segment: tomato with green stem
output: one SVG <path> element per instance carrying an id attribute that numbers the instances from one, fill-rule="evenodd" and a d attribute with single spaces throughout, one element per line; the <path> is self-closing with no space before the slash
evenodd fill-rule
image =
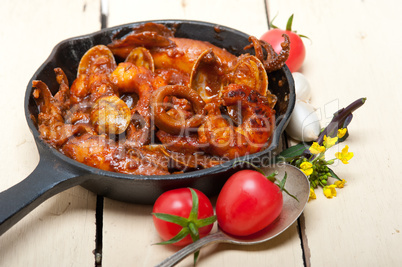
<path id="1" fill-rule="evenodd" d="M 216 214 L 219 227 L 226 233 L 237 236 L 247 236 L 256 233 L 271 224 L 280 214 L 282 210 L 283 202 L 282 190 L 288 193 L 284 188 L 287 174 L 279 184 L 274 183 L 276 180 L 275 173 L 266 177 L 261 170 L 257 171 L 253 170 L 241 170 L 230 177 L 224 185 L 218 197 L 216 205 Z"/>
<path id="2" fill-rule="evenodd" d="M 164 241 L 157 244 L 172 244 L 178 246 L 184 246 L 193 242 L 209 234 L 212 229 L 213 224 L 216 220 L 216 215 L 215 217 L 213 207 L 207 196 L 197 189 L 187 188 L 180 188 L 165 192 L 155 201 L 153 208 L 153 220 L 156 230 Z"/>
<path id="3" fill-rule="evenodd" d="M 283 34 L 288 34 L 290 42 L 290 47 L 289 56 L 286 63 L 291 72 L 297 72 L 301 67 L 305 59 L 306 51 L 304 44 L 301 38 L 309 38 L 299 34 L 298 35 L 296 31 L 292 31 L 293 13 L 288 20 L 287 25 L 285 30 L 281 29 L 277 27 L 271 23 L 270 25 L 272 29 L 263 34 L 260 39 L 268 42 L 272 46 L 276 53 L 280 53 L 282 49 L 281 44 L 284 41 Z"/>

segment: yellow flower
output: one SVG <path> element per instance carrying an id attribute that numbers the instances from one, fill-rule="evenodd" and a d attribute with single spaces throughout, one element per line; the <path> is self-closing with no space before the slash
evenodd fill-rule
<path id="1" fill-rule="evenodd" d="M 310 201 L 312 199 L 316 199 L 316 195 L 314 190 L 311 186 L 310 189 L 309 197 L 308 201 Z"/>
<path id="2" fill-rule="evenodd" d="M 340 138 L 344 137 L 347 131 L 347 129 L 345 128 L 340 128 L 342 129 L 338 129 L 337 137 Z"/>
<path id="3" fill-rule="evenodd" d="M 307 176 L 311 175 L 313 172 L 312 163 L 308 162 L 303 162 L 302 164 L 301 162 L 300 168 L 303 173 Z"/>
<path id="4" fill-rule="evenodd" d="M 329 148 L 335 145 L 338 140 L 338 137 L 333 137 L 335 138 L 328 137 L 325 135 L 323 139 L 323 143 L 326 148 Z"/>
<path id="5" fill-rule="evenodd" d="M 341 163 L 348 164 L 348 161 L 354 156 L 353 152 L 348 152 L 348 146 L 346 145 L 342 150 L 341 152 L 336 152 L 334 156 L 343 162 Z"/>
<path id="6" fill-rule="evenodd" d="M 335 187 L 337 186 L 333 185 L 328 185 L 323 188 L 323 192 L 326 197 L 329 198 L 336 197 L 337 193 Z"/>
<path id="7" fill-rule="evenodd" d="M 314 143 L 310 146 L 309 150 L 312 154 L 317 155 L 315 154 L 319 154 L 321 153 L 326 151 L 324 150 L 326 150 L 324 146 L 320 146 L 317 142 L 312 142 Z"/>
<path id="8" fill-rule="evenodd" d="M 334 185 L 338 188 L 343 188 L 346 182 L 343 178 L 341 181 L 338 180 L 334 182 Z"/>

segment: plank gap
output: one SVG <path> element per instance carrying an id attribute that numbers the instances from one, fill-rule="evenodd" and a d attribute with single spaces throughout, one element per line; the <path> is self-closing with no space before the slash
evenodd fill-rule
<path id="1" fill-rule="evenodd" d="M 265 4 L 265 11 L 266 19 L 268 27 L 268 29 L 269 31 L 271 27 L 270 26 L 270 18 L 268 10 L 268 0 L 263 0 Z"/>
<path id="2" fill-rule="evenodd" d="M 104 197 L 98 195 L 96 205 L 96 212 L 95 216 L 96 222 L 95 247 L 95 252 L 94 250 L 95 258 L 95 267 L 102 267 L 102 261 L 103 239 L 103 221 L 104 201 Z M 108 11 L 109 9 L 108 4 L 108 0 L 100 0 L 100 15 L 101 29 L 107 28 L 108 20 Z"/>
<path id="3" fill-rule="evenodd" d="M 108 0 L 100 0 L 100 15 L 101 25 L 101 29 L 107 28 L 108 24 L 109 6 Z"/>
<path id="4" fill-rule="evenodd" d="M 310 259 L 311 257 L 308 241 L 305 229 L 306 229 L 305 224 L 304 211 L 297 220 L 297 229 L 300 241 L 301 248 L 302 252 L 303 262 L 304 267 L 310 267 L 311 265 Z M 283 148 L 289 148 L 290 144 L 290 140 L 288 140 L 288 137 L 286 133 L 283 133 L 282 136 Z"/>
<path id="5" fill-rule="evenodd" d="M 95 252 L 94 250 L 95 258 L 95 267 L 101 267 L 102 265 L 102 258 L 103 238 L 103 217 L 104 201 L 104 197 L 102 196 L 97 196 L 96 205 L 96 212 L 95 216 L 96 222 L 95 245 Z"/>
<path id="6" fill-rule="evenodd" d="M 305 223 L 304 214 L 303 212 L 297 220 L 297 228 L 301 246 L 304 267 L 309 267 L 311 266 L 310 259 L 311 256 L 305 229 Z M 268 30 L 270 30 L 271 29 L 269 12 L 268 5 L 269 7 L 268 1 L 270 0 L 264 0 L 265 4 L 265 10 L 266 18 L 268 26 Z M 290 144 L 290 140 L 288 140 L 288 137 L 286 133 L 282 133 L 282 145 L 284 149 L 289 148 Z"/>
<path id="7" fill-rule="evenodd" d="M 302 254 L 303 258 L 303 262 L 305 267 L 310 267 L 311 265 L 310 259 L 311 257 L 310 250 L 308 245 L 308 241 L 305 229 L 306 229 L 305 225 L 305 221 L 304 214 L 303 212 L 298 219 L 297 221 L 298 225 L 298 231 L 299 237 L 301 241 Z"/>

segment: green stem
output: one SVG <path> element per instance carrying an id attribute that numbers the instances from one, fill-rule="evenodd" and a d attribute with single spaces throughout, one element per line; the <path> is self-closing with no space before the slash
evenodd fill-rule
<path id="1" fill-rule="evenodd" d="M 313 156 L 309 159 L 311 160 L 311 158 L 313 158 L 312 160 L 311 163 L 313 163 L 322 158 L 325 154 L 325 152 L 320 152 L 322 153 L 318 154 L 318 156 L 314 157 L 314 159 L 313 157 L 315 155 L 311 155 Z"/>

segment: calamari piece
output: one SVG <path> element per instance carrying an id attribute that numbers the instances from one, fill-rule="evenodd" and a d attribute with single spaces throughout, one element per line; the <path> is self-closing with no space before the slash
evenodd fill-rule
<path id="1" fill-rule="evenodd" d="M 175 134 L 183 134 L 188 129 L 194 129 L 198 127 L 203 121 L 205 113 L 203 108 L 205 105 L 205 103 L 199 95 L 193 90 L 185 86 L 175 85 L 168 85 L 163 87 L 158 88 L 152 95 L 151 104 L 152 112 L 154 116 L 155 123 L 158 128 L 164 131 Z M 179 98 L 184 98 L 188 100 L 192 105 L 195 115 L 188 119 L 184 118 L 180 119 L 173 118 L 166 113 L 166 103 L 164 103 L 164 99 L 169 96 L 175 96 Z"/>
<path id="2" fill-rule="evenodd" d="M 249 154 L 256 153 L 267 147 L 270 143 L 270 138 L 275 126 L 275 121 L 274 112 L 270 107 L 266 97 L 259 94 L 259 93 L 244 85 L 231 84 L 225 88 L 222 98 L 222 104 L 218 103 L 210 103 L 205 106 L 208 113 L 203 124 L 199 127 L 198 132 L 200 143 L 208 146 L 207 151 L 213 155 L 231 159 Z M 220 109 L 222 105 L 227 106 L 241 105 L 242 123 L 237 126 L 222 115 Z"/>

